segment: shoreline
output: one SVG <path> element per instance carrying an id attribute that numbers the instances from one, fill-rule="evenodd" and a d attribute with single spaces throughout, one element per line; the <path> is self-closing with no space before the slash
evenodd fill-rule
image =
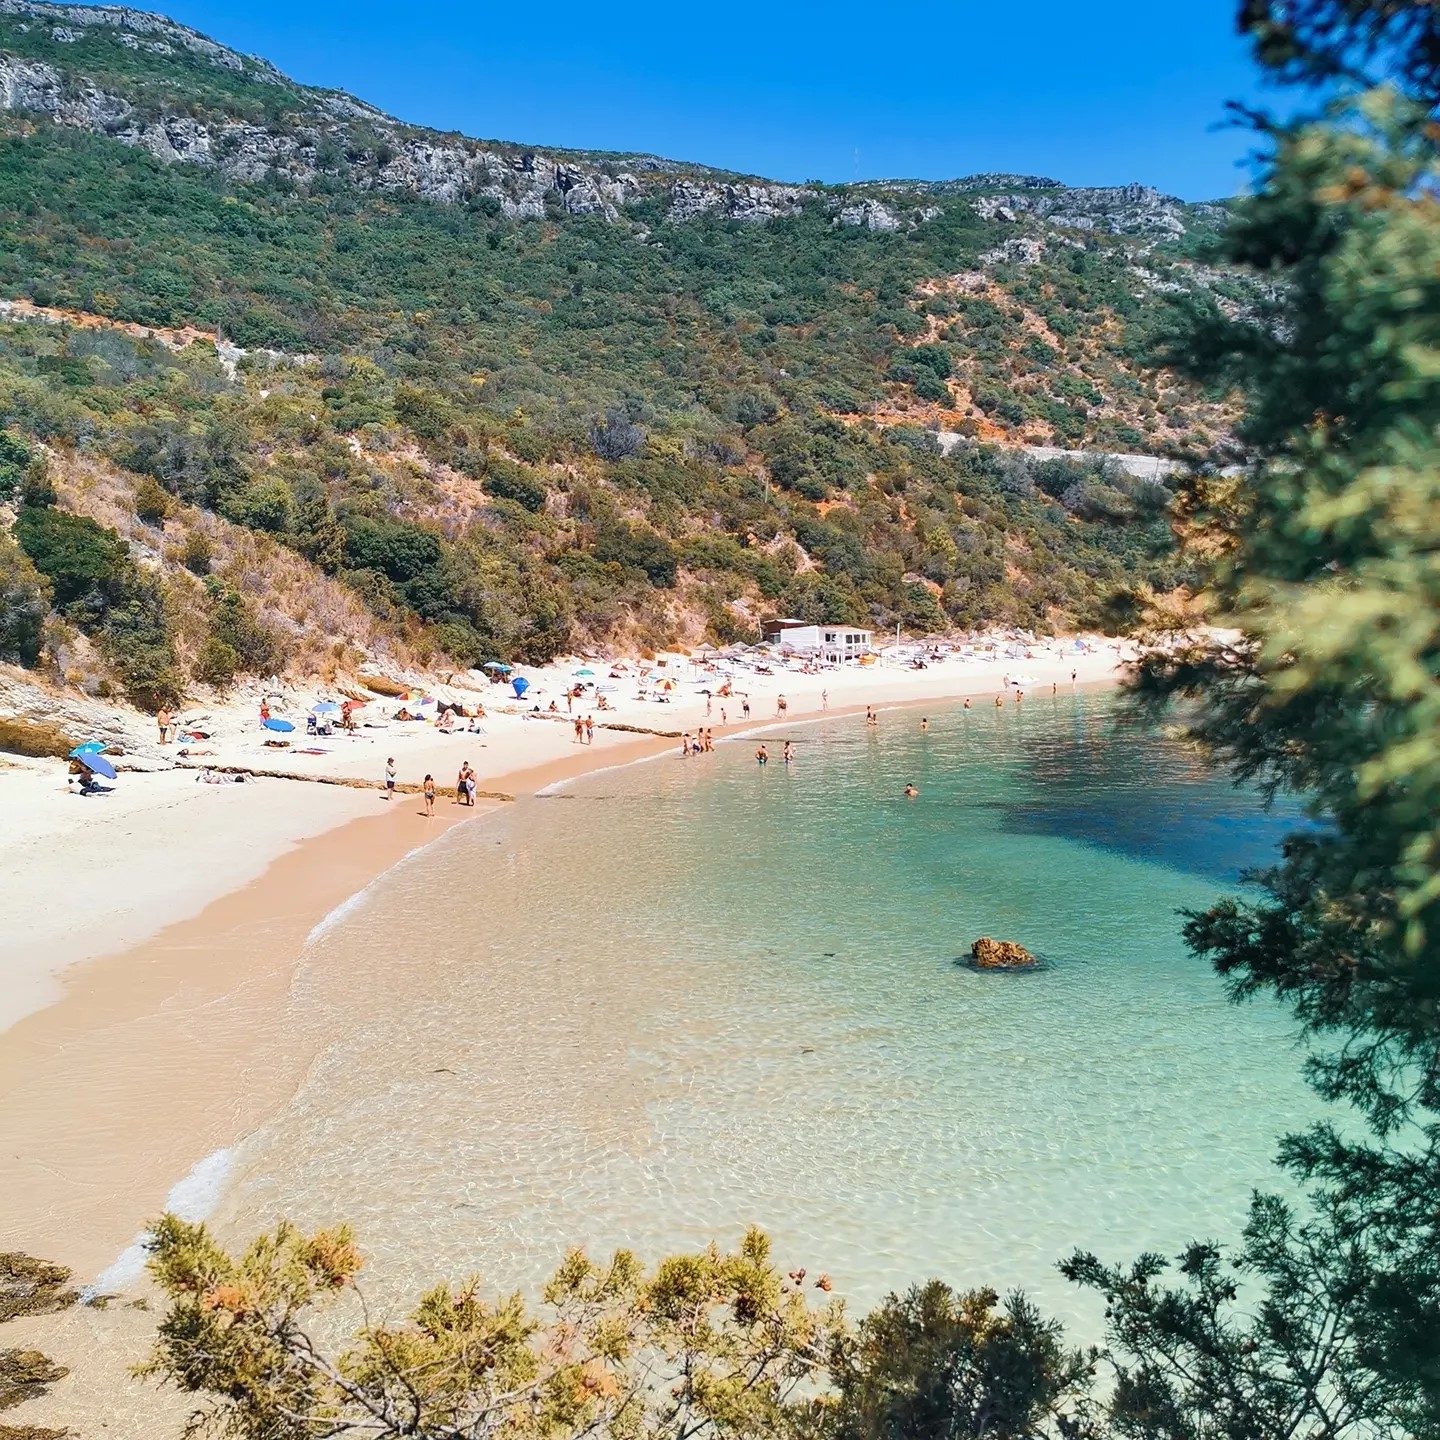
<path id="1" fill-rule="evenodd" d="M 498 813 L 500 801 L 463 811 L 442 791 L 432 830 L 419 831 L 414 797 L 372 814 L 376 798 L 354 789 L 337 817 L 266 857 L 257 874 L 254 854 L 243 857 L 217 894 L 135 944 L 100 950 L 54 979 L 58 992 L 0 1035 L 0 1145 L 12 1160 L 10 1203 L 0 1218 L 0 1249 L 19 1249 L 70 1265 L 86 1284 L 113 1265 L 142 1226 L 199 1167 L 240 1142 L 293 1095 L 324 1039 L 286 1033 L 284 1003 L 309 939 L 350 912 L 367 890 L 395 869 L 450 837 L 464 820 Z M 712 726 L 719 744 L 782 728 L 862 716 L 868 702 L 884 713 L 995 695 L 997 675 L 940 669 L 906 675 L 904 688 L 881 684 L 892 675 L 857 677 L 877 698 L 819 708 L 819 689 L 835 677 L 802 677 L 816 693 L 807 697 L 787 674 L 776 678 L 795 695 L 789 713 Z M 658 758 L 679 748 L 672 737 L 609 732 L 594 745 L 570 748 L 569 725 L 551 723 L 527 730 L 547 733 L 543 759 L 481 772 L 481 784 L 528 800 L 600 771 Z M 1111 651 L 1089 658 L 1075 691 L 1114 687 L 1121 665 Z M 331 787 L 272 781 L 266 786 L 287 795 L 317 795 Z M 675 705 L 676 729 L 693 728 L 696 705 Z"/>

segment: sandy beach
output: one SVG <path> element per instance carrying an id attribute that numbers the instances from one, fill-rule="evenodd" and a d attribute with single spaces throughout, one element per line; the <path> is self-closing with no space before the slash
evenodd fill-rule
<path id="1" fill-rule="evenodd" d="M 581 660 L 529 672 L 538 718 L 489 691 L 484 734 L 441 734 L 434 724 L 400 723 L 316 742 L 323 756 L 265 750 L 253 701 L 209 709 L 211 763 L 362 782 L 363 787 L 266 778 L 239 785 L 201 784 L 193 768 L 121 773 L 110 795 L 85 799 L 67 792 L 63 764 L 50 762 L 0 771 L 0 869 L 9 914 L 25 917 L 0 939 L 0 1152 L 7 1156 L 7 1202 L 0 1216 L 0 1250 L 17 1249 L 71 1265 L 79 1282 L 135 1290 L 134 1242 L 145 1223 L 185 1190 L 196 1213 L 204 1213 L 204 1189 L 221 1184 L 225 1151 L 288 1101 L 313 1058 L 318 1038 L 287 1033 L 284 1001 L 307 936 L 380 876 L 505 799 L 491 797 L 472 810 L 453 804 L 455 773 L 466 759 L 476 768 L 479 790 L 522 800 L 554 784 L 601 768 L 680 751 L 673 733 L 711 726 L 718 741 L 778 724 L 777 699 L 786 698 L 785 723 L 911 705 L 1016 703 L 1001 679 L 1022 673 L 1031 692 L 1115 683 L 1133 651 L 1102 641 L 1088 653 L 1036 647 L 1028 659 L 953 659 L 924 669 L 847 668 L 814 674 L 743 675 L 751 710 L 699 693 L 715 680 L 683 669 L 668 704 L 637 700 L 631 683 L 619 683 L 589 745 L 577 745 L 568 720 L 542 718 Z M 17 1343 L 39 1343 L 69 1364 L 118 1324 L 86 1308 L 69 1316 L 11 1327 Z M 385 802 L 381 786 L 386 758 L 393 755 L 402 786 L 434 774 L 440 797 L 431 819 L 414 792 Z M 81 1419 L 65 1386 L 34 1412 Z M 115 1366 L 107 1384 L 132 1386 Z M 153 746 L 142 758 L 151 764 L 165 753 Z"/>

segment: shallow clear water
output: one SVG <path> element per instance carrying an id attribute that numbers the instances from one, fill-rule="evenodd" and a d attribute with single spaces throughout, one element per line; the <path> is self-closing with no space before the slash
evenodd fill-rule
<path id="1" fill-rule="evenodd" d="M 837 1290 L 861 1304 L 932 1273 L 962 1284 L 1022 1285 L 1090 1330 L 1095 1317 L 1054 1272 L 1055 1262 L 1078 1244 L 1115 1258 L 1238 1230 L 1251 1187 L 1273 1183 L 1274 1138 L 1308 1109 L 1286 1023 L 1269 1007 L 1229 1007 L 1214 976 L 1182 950 L 1177 910 L 1204 905 L 1267 855 L 1293 816 L 1266 815 L 1161 736 L 1116 727 L 1110 698 L 1059 696 L 1004 709 L 937 707 L 925 735 L 913 710 L 774 731 L 765 737 L 775 758 L 760 770 L 751 739 L 689 761 L 672 758 L 609 772 L 463 827 L 389 876 L 312 943 L 295 986 L 290 1021 L 321 1050 L 294 1103 L 243 1145 L 218 1224 L 235 1238 L 284 1213 L 307 1225 L 347 1218 L 357 1226 L 382 1290 L 478 1270 L 498 1288 L 532 1284 L 575 1242 L 598 1252 L 623 1242 L 651 1257 L 758 1223 L 773 1231 L 783 1260 L 832 1273 Z M 1051 961 L 1040 974 L 980 975 L 955 963 L 978 934 L 1016 939 Z M 799 749 L 789 770 L 777 758 L 787 732 Z"/>

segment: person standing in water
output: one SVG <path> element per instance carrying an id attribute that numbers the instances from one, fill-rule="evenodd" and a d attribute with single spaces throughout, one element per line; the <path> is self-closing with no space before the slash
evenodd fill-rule
<path id="1" fill-rule="evenodd" d="M 688 758 L 691 753 L 692 742 L 690 733 L 687 730 L 682 736 L 682 755 Z"/>
<path id="2" fill-rule="evenodd" d="M 756 756 L 757 764 L 761 766 L 768 764 L 768 752 L 764 743 L 761 743 L 756 752 Z"/>
<path id="3" fill-rule="evenodd" d="M 928 732 L 929 726 L 928 717 L 922 717 L 920 725 L 922 732 Z"/>
<path id="4" fill-rule="evenodd" d="M 787 740 L 784 744 L 782 755 L 782 760 L 785 765 L 790 765 L 794 758 L 794 748 L 792 742 Z"/>
<path id="5" fill-rule="evenodd" d="M 971 709 L 971 702 L 970 697 L 964 697 L 962 708 L 967 711 Z"/>
<path id="6" fill-rule="evenodd" d="M 424 804 L 424 812 L 427 817 L 433 817 L 435 800 L 435 783 L 432 774 L 428 773 L 424 777 L 422 789 Z"/>

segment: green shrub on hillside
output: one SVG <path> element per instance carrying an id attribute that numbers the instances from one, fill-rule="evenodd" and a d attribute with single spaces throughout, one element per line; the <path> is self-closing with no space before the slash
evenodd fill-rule
<path id="1" fill-rule="evenodd" d="M 35 567 L 27 554 L 4 533 L 0 533 L 0 660 L 32 667 L 37 664 L 42 651 L 44 622 L 53 594 L 50 584 Z"/>
<path id="2" fill-rule="evenodd" d="M 15 537 L 38 571 L 50 581 L 56 606 L 66 612 L 87 607 L 95 616 L 123 595 L 133 575 L 133 565 L 127 548 L 119 536 L 88 518 L 55 509 L 22 506 L 15 523 Z"/>

